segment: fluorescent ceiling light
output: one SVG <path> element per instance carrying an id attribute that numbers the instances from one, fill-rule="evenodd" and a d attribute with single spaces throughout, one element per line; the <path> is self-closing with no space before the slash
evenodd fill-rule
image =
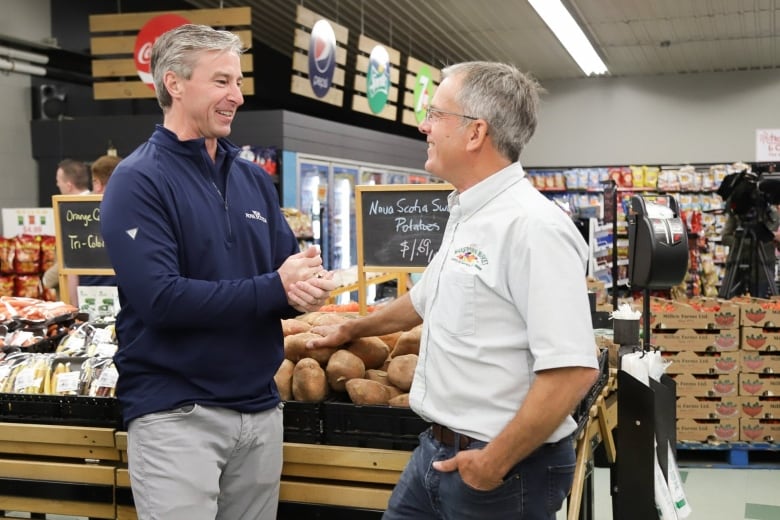
<path id="1" fill-rule="evenodd" d="M 599 74 L 604 74 L 608 72 L 606 66 L 600 58 L 579 26 L 560 0 L 528 0 L 531 5 L 537 12 L 586 75 Z"/>

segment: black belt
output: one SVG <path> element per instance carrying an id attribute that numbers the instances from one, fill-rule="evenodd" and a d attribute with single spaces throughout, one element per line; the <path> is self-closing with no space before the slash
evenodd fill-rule
<path id="1" fill-rule="evenodd" d="M 433 423 L 431 427 L 431 433 L 433 438 L 437 441 L 445 445 L 453 447 L 457 447 L 462 450 L 466 448 L 472 441 L 477 440 L 463 434 L 460 434 L 446 427 L 439 424 Z"/>

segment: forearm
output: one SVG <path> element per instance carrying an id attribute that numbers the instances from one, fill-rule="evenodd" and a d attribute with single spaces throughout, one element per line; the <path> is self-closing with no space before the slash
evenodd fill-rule
<path id="1" fill-rule="evenodd" d="M 569 367 L 539 372 L 523 404 L 514 418 L 502 431 L 499 435 L 484 448 L 485 454 L 495 465 L 498 474 L 503 476 L 515 465 L 543 444 L 580 402 L 598 377 L 598 370 L 584 367 Z"/>
<path id="2" fill-rule="evenodd" d="M 394 332 L 408 330 L 421 323 L 422 319 L 417 313 L 411 302 L 411 296 L 407 293 L 360 319 L 350 320 L 343 325 L 346 331 L 351 338 L 378 336 Z"/>

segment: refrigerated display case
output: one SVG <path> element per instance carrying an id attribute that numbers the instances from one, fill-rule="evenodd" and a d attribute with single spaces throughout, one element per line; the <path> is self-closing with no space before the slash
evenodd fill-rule
<path id="1" fill-rule="evenodd" d="M 297 206 L 303 213 L 312 214 L 318 203 L 320 208 L 321 234 L 321 246 L 325 268 L 329 270 L 345 270 L 355 265 L 357 260 L 355 202 L 355 185 L 397 184 L 437 182 L 438 181 L 423 170 L 406 169 L 383 165 L 362 163 L 318 156 L 295 154 L 297 197 Z M 350 295 L 343 295 L 340 299 L 348 299 Z"/>

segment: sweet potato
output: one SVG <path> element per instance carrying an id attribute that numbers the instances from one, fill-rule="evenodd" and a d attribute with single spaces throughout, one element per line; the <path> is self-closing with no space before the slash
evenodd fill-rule
<path id="1" fill-rule="evenodd" d="M 311 349 L 306 349 L 306 343 L 311 339 L 321 338 L 320 335 L 310 332 L 304 332 L 284 337 L 284 357 L 295 363 L 304 358 L 313 358 L 324 366 L 330 357 L 339 348 L 335 347 L 330 347 Z"/>
<path id="2" fill-rule="evenodd" d="M 329 390 L 326 374 L 324 370 L 317 361 L 311 358 L 303 358 L 295 365 L 292 378 L 292 393 L 295 400 L 309 402 L 321 402 L 327 397 Z"/>
<path id="3" fill-rule="evenodd" d="M 390 399 L 391 399 L 406 392 L 404 392 L 404 391 L 395 386 L 391 384 L 386 384 L 385 386 L 387 387 L 389 394 Z"/>
<path id="4" fill-rule="evenodd" d="M 420 325 L 402 333 L 398 338 L 391 354 L 392 358 L 408 354 L 419 354 L 422 326 Z"/>
<path id="5" fill-rule="evenodd" d="M 304 332 L 308 332 L 311 328 L 310 324 L 302 320 L 294 318 L 289 319 L 283 319 L 281 320 L 283 335 L 286 336 L 300 333 Z"/>
<path id="6" fill-rule="evenodd" d="M 355 378 L 363 378 L 365 373 L 365 366 L 362 360 L 357 356 L 344 348 L 335 352 L 328 361 L 326 368 L 327 379 L 331 389 L 335 391 L 341 392 L 345 391 L 345 386 L 348 381 Z"/>
<path id="7" fill-rule="evenodd" d="M 384 385 L 375 381 L 364 379 L 352 379 L 346 382 L 346 389 L 351 401 L 356 404 L 363 405 L 369 405 L 386 404 L 390 397 L 389 389 Z"/>
<path id="8" fill-rule="evenodd" d="M 409 400 L 409 393 L 404 393 L 396 396 L 388 400 L 388 405 L 395 407 L 410 407 Z"/>
<path id="9" fill-rule="evenodd" d="M 390 384 L 387 376 L 387 372 L 385 370 L 375 369 L 369 369 L 365 371 L 365 377 L 363 378 L 379 382 L 386 385 Z"/>
<path id="10" fill-rule="evenodd" d="M 280 397 L 284 401 L 288 401 L 293 398 L 292 391 L 292 379 L 295 363 L 288 359 L 284 359 L 278 369 L 274 377 L 274 381 L 277 387 Z"/>
<path id="11" fill-rule="evenodd" d="M 363 338 L 358 338 L 348 343 L 347 349 L 362 359 L 367 369 L 376 369 L 382 366 L 385 360 L 389 357 L 390 348 L 378 337 L 365 337 Z"/>
<path id="12" fill-rule="evenodd" d="M 320 312 L 313 316 L 311 322 L 312 327 L 324 325 L 338 325 L 349 319 L 354 319 L 354 316 L 347 315 L 342 313 L 328 312 Z"/>
<path id="13" fill-rule="evenodd" d="M 418 359 L 418 356 L 414 354 L 408 354 L 400 356 L 394 357 L 390 362 L 387 370 L 389 382 L 404 391 L 409 391 L 411 387 L 412 382 Z"/>
<path id="14" fill-rule="evenodd" d="M 399 331 L 387 334 L 378 337 L 387 344 L 391 351 L 394 349 L 398 339 L 404 331 Z"/>

